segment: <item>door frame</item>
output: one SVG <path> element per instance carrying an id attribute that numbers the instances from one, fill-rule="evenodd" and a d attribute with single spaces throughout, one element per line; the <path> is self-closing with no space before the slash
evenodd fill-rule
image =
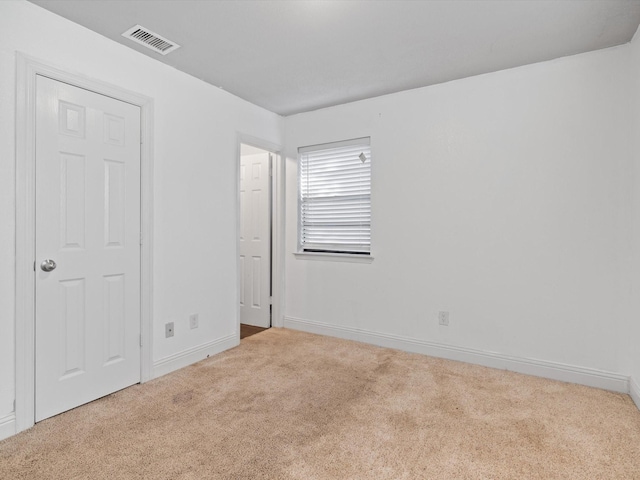
<path id="1" fill-rule="evenodd" d="M 271 217 L 271 277 L 272 299 L 271 326 L 277 328 L 283 328 L 284 296 L 284 237 L 285 220 L 284 185 L 284 164 L 281 146 L 259 138 L 238 132 L 237 136 L 236 173 L 236 256 L 237 293 L 236 304 L 237 317 L 236 324 L 237 329 L 236 333 L 238 341 L 240 336 L 240 281 L 241 283 L 239 254 L 240 248 L 240 176 L 241 144 L 249 145 L 269 152 L 272 156 L 271 168 L 272 172 L 270 189 Z"/>
<path id="2" fill-rule="evenodd" d="M 141 361 L 140 382 L 144 383 L 152 378 L 153 353 L 152 342 L 153 314 L 152 282 L 153 264 L 152 258 L 153 234 L 153 99 L 104 82 L 66 71 L 18 51 L 17 55 L 16 102 L 16 187 L 15 326 L 15 411 L 16 433 L 29 428 L 35 423 L 35 252 L 35 167 L 36 77 L 40 75 L 128 103 L 141 108 L 141 183 L 140 187 L 141 203 L 141 299 Z"/>

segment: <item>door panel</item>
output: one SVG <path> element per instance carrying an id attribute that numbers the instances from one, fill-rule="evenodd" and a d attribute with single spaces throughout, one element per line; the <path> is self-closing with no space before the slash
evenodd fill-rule
<path id="1" fill-rule="evenodd" d="M 266 152 L 258 154 L 241 156 L 240 176 L 240 297 L 241 323 L 256 326 L 268 328 L 271 322 L 270 291 L 270 234 L 270 154 Z"/>
<path id="2" fill-rule="evenodd" d="M 140 378 L 140 112 L 139 107 L 43 77 L 38 76 L 36 106 L 36 261 L 35 269 L 36 315 L 36 422 L 138 382 Z M 46 259 L 53 259 L 57 265 L 53 271 L 43 271 L 39 264 Z"/>
<path id="3" fill-rule="evenodd" d="M 86 317 L 85 313 L 86 297 L 85 279 L 60 280 L 60 315 L 62 320 L 60 334 L 60 379 L 85 372 L 85 323 Z"/>

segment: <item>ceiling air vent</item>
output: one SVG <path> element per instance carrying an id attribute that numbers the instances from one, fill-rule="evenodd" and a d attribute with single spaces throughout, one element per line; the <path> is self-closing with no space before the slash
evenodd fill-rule
<path id="1" fill-rule="evenodd" d="M 180 47 L 179 45 L 139 25 L 136 25 L 122 34 L 122 36 L 130 39 L 153 50 L 158 53 L 165 55 Z"/>

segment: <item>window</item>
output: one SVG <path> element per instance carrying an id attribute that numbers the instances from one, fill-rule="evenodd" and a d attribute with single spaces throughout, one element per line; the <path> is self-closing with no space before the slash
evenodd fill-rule
<path id="1" fill-rule="evenodd" d="M 340 142 L 299 148 L 300 226 L 299 238 L 300 252 L 315 252 L 370 255 L 371 231 L 371 154 L 369 137 Z"/>

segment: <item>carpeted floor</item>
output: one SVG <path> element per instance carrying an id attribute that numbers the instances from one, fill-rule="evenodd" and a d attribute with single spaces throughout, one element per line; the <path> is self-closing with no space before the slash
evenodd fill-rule
<path id="1" fill-rule="evenodd" d="M 245 339 L 239 347 L 143 385 L 137 385 L 48 420 L 0 444 L 0 480 L 127 479 L 537 479 L 640 479 L 640 412 L 626 395 L 288 330 L 272 329 Z"/>

